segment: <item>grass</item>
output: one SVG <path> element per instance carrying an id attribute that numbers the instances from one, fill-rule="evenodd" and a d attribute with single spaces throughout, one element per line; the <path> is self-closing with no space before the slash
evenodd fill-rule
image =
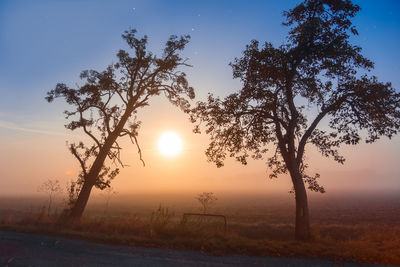
<path id="1" fill-rule="evenodd" d="M 307 242 L 298 242 L 293 239 L 294 225 L 287 223 L 278 223 L 286 220 L 288 215 L 282 214 L 282 218 L 276 217 L 272 220 L 260 215 L 243 214 L 237 213 L 228 216 L 228 231 L 216 230 L 211 224 L 200 227 L 190 224 L 182 225 L 180 217 L 169 210 L 160 206 L 147 216 L 129 215 L 94 217 L 85 217 L 78 223 L 67 225 L 59 222 L 56 217 L 48 217 L 41 213 L 32 213 L 22 216 L 4 216 L 0 221 L 0 228 L 8 230 L 39 233 L 90 240 L 104 243 L 203 251 L 218 255 L 235 253 L 240 254 L 264 256 L 314 258 L 333 260 L 337 263 L 348 261 L 360 263 L 391 264 L 400 265 L 400 223 L 393 223 L 393 218 L 385 224 L 380 221 L 368 220 L 349 220 L 332 220 L 334 224 L 326 224 L 324 220 L 318 220 L 312 227 L 314 240 Z M 337 219 L 339 213 L 329 215 Z"/>

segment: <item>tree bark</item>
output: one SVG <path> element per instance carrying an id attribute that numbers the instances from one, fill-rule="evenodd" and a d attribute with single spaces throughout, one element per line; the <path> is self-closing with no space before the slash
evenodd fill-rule
<path id="1" fill-rule="evenodd" d="M 95 184 L 97 179 L 111 146 L 115 142 L 117 135 L 113 133 L 107 139 L 104 145 L 100 151 L 93 164 L 89 172 L 87 177 L 84 181 L 83 185 L 79 194 L 76 202 L 69 214 L 69 220 L 74 221 L 79 221 L 82 216 L 90 195 L 92 189 Z"/>
<path id="2" fill-rule="evenodd" d="M 71 221 L 78 221 L 82 216 L 84 210 L 87 204 L 93 185 L 94 184 L 89 184 L 87 180 L 85 180 L 80 192 L 79 193 L 77 200 L 75 204 L 71 210 L 68 219 Z"/>
<path id="3" fill-rule="evenodd" d="M 68 216 L 68 221 L 79 221 L 83 214 L 85 208 L 89 199 L 90 194 L 93 187 L 96 183 L 99 174 L 104 164 L 106 158 L 112 146 L 118 137 L 130 116 L 133 110 L 133 103 L 128 103 L 127 108 L 125 112 L 122 116 L 120 121 L 114 130 L 106 139 L 91 167 L 80 191 L 77 200 L 75 204 L 72 208 Z"/>
<path id="4" fill-rule="evenodd" d="M 310 240 L 311 238 L 310 224 L 309 215 L 308 203 L 306 189 L 301 175 L 298 171 L 293 180 L 294 188 L 295 192 L 296 210 L 295 238 L 297 240 Z"/>

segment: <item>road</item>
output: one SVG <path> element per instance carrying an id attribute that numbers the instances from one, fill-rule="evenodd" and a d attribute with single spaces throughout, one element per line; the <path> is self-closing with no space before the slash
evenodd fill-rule
<path id="1" fill-rule="evenodd" d="M 33 234 L 12 232 L 0 230 L 0 266 L 147 266 L 255 266 L 342 266 L 326 260 L 304 259 L 265 257 L 259 257 L 239 255 L 214 256 L 209 254 L 191 251 L 184 251 L 154 248 L 143 248 L 127 246 L 121 246 L 102 244 L 81 240 Z M 362 265 L 351 263 L 347 263 L 343 266 L 377 266 L 375 265 Z"/>

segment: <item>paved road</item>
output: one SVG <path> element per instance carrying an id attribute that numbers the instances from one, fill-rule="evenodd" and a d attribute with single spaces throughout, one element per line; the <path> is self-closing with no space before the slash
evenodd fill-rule
<path id="1" fill-rule="evenodd" d="M 166 249 L 150 248 L 143 248 L 100 244 L 87 241 L 33 234 L 20 233 L 4 231 L 0 231 L 0 266 L 147 266 L 256 266 L 342 266 L 326 260 L 297 259 L 289 258 L 257 257 L 238 255 L 215 256 L 199 252 L 170 250 Z M 375 266 L 373 265 L 361 265 L 349 263 L 343 266 Z"/>

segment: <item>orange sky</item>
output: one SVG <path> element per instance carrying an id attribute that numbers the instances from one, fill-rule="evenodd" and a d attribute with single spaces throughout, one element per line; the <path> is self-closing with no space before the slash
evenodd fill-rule
<path id="1" fill-rule="evenodd" d="M 130 166 L 123 169 L 112 184 L 119 193 L 196 193 L 205 191 L 266 194 L 273 193 L 286 194 L 291 187 L 290 178 L 286 176 L 272 181 L 266 175 L 267 168 L 262 160 L 256 161 L 251 160 L 247 166 L 243 166 L 239 163 L 229 159 L 223 168 L 216 168 L 214 164 L 206 161 L 204 151 L 208 143 L 207 135 L 192 134 L 192 127 L 186 115 L 165 101 L 156 100 L 157 110 L 149 108 L 138 114 L 144 119 L 139 138 L 146 164 L 144 168 L 138 158 L 136 147 L 127 140 L 123 141 L 122 161 Z M 34 132 L 29 129 L 1 129 L 12 134 L 4 136 L 2 140 L 2 151 L 0 158 L 2 165 L 0 176 L 3 180 L 0 195 L 16 194 L 35 194 L 39 184 L 49 178 L 58 178 L 64 184 L 68 181 L 75 178 L 79 170 L 77 163 L 67 149 L 66 141 L 79 141 L 84 135 L 70 134 L 62 128 L 64 121 L 60 120 L 58 126 L 54 125 L 50 132 L 38 131 Z M 328 192 L 378 192 L 399 190 L 399 173 L 396 155 L 399 150 L 400 137 L 396 137 L 391 141 L 383 140 L 371 145 L 362 144 L 354 147 L 345 147 L 341 149 L 347 160 L 343 167 L 332 160 L 324 159 L 313 150 L 307 156 L 311 166 L 310 170 L 318 171 L 322 176 L 320 180 Z M 157 140 L 161 133 L 170 130 L 176 131 L 181 137 L 183 142 L 183 152 L 177 156 L 170 158 L 161 155 L 157 148 Z"/>
<path id="2" fill-rule="evenodd" d="M 282 25 L 282 11 L 292 7 L 299 1 L 260 1 L 252 6 L 245 1 L 187 1 L 180 4 L 163 1 L 45 1 L 38 1 L 22 4 L 18 1 L 0 1 L 0 88 L 2 95 L 0 99 L 0 195 L 10 195 L 37 194 L 37 187 L 48 178 L 58 179 L 64 184 L 77 176 L 78 164 L 66 147 L 66 141 L 77 142 L 84 136 L 79 132 L 71 132 L 64 129 L 66 122 L 63 113 L 67 106 L 60 99 L 49 105 L 44 99 L 46 92 L 54 88 L 57 82 L 64 82 L 71 86 L 78 82 L 79 72 L 85 69 L 103 70 L 107 65 L 116 60 L 115 55 L 124 44 L 119 35 L 130 27 L 137 28 L 139 35 L 148 34 L 150 51 L 158 53 L 170 34 L 189 34 L 193 37 L 183 53 L 194 67 L 185 69 L 189 82 L 195 89 L 197 100 L 204 100 L 209 91 L 221 97 L 240 89 L 238 80 L 232 80 L 232 70 L 227 64 L 239 56 L 252 38 L 263 42 L 270 41 L 279 46 L 286 36 L 286 30 Z M 138 113 L 139 119 L 143 121 L 139 136 L 146 167 L 141 166 L 135 147 L 127 140 L 123 142 L 122 160 L 131 166 L 122 170 L 112 184 L 119 193 L 174 192 L 192 192 L 196 194 L 203 191 L 286 194 L 291 187 L 289 177 L 282 177 L 274 181 L 267 179 L 266 164 L 262 161 L 250 161 L 247 167 L 228 159 L 224 168 L 217 169 L 214 164 L 207 162 L 204 153 L 208 140 L 206 135 L 195 135 L 186 115 L 165 101 L 157 99 L 150 106 Z M 396 136 L 390 141 L 384 138 L 371 145 L 362 144 L 351 147 L 344 147 L 340 150 L 347 160 L 343 167 L 332 160 L 323 158 L 310 148 L 308 156 L 311 171 L 318 171 L 328 194 L 338 192 L 379 192 L 400 191 L 400 170 L 399 166 L 400 136 Z M 360 3 L 362 10 L 355 20 L 360 35 L 353 38 L 354 43 L 363 47 L 363 54 L 374 62 L 376 67 L 371 74 L 378 76 L 379 80 L 392 82 L 394 87 L 399 89 L 400 54 L 398 48 L 400 33 L 400 18 L 395 11 L 399 8 L 399 1 L 364 1 Z M 183 139 L 184 151 L 175 158 L 162 157 L 157 150 L 157 138 L 165 130 L 175 130 Z"/>

